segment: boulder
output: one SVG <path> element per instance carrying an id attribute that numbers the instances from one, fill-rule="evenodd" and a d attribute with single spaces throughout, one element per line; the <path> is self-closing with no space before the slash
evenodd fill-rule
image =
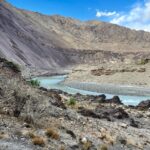
<path id="1" fill-rule="evenodd" d="M 140 102 L 137 106 L 137 108 L 144 110 L 145 109 L 149 109 L 150 107 L 150 100 L 148 100 Z"/>
<path id="2" fill-rule="evenodd" d="M 108 119 L 106 120 L 111 121 L 113 119 L 122 119 L 129 118 L 129 117 L 128 113 L 123 110 L 125 109 L 119 108 L 112 108 L 100 107 L 96 107 L 96 109 L 94 110 L 87 109 L 83 108 L 77 112 L 84 116 L 89 117 L 101 119 Z"/>
<path id="3" fill-rule="evenodd" d="M 118 104 L 122 105 L 123 104 L 118 96 L 114 96 L 112 99 L 108 99 L 107 98 L 106 103 L 111 103 Z"/>
<path id="4" fill-rule="evenodd" d="M 115 107 L 110 108 L 100 107 L 96 107 L 95 111 L 97 111 L 95 112 L 101 115 L 101 118 L 106 118 L 106 119 L 110 118 L 111 121 L 111 118 L 114 119 L 112 118 L 117 119 L 122 119 L 129 118 L 129 116 L 127 112 L 124 112 L 126 111 L 122 108 L 113 108 Z"/>
<path id="5" fill-rule="evenodd" d="M 0 88 L 0 96 L 3 97 L 4 96 L 4 92 L 2 88 Z"/>
<path id="6" fill-rule="evenodd" d="M 82 108 L 82 109 L 77 112 L 86 117 L 99 118 L 100 118 L 100 115 L 96 114 L 93 110 L 89 110 L 89 109 Z"/>
<path id="7" fill-rule="evenodd" d="M 130 120 L 130 126 L 137 128 L 140 126 L 138 125 L 139 123 L 132 118 Z"/>

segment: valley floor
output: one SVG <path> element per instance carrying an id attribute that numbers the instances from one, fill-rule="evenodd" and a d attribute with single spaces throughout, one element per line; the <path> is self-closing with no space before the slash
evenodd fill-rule
<path id="1" fill-rule="evenodd" d="M 73 73 L 70 73 L 66 81 L 67 82 L 77 81 L 82 82 L 93 82 L 101 84 L 109 84 L 118 85 L 135 86 L 146 87 L 150 87 L 150 67 L 149 63 L 144 65 L 130 64 L 112 63 L 105 63 L 105 64 L 93 65 L 80 65 L 76 66 L 72 72 Z"/>

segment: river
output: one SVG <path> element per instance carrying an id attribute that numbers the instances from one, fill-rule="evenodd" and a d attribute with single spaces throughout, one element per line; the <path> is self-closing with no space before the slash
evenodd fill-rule
<path id="1" fill-rule="evenodd" d="M 48 89 L 57 89 L 61 90 L 70 94 L 74 94 L 79 93 L 85 95 L 96 95 L 105 94 L 108 99 L 113 97 L 115 95 L 113 94 L 109 94 L 105 93 L 95 92 L 74 88 L 68 87 L 70 86 L 63 85 L 63 82 L 67 76 L 63 75 L 62 76 L 58 76 L 44 77 L 37 77 L 33 79 L 38 79 L 36 80 L 40 81 L 40 86 Z M 127 95 L 118 95 L 122 101 L 125 105 L 136 105 L 140 102 L 144 100 L 150 99 L 150 94 L 149 96 L 147 95 L 143 96 Z"/>

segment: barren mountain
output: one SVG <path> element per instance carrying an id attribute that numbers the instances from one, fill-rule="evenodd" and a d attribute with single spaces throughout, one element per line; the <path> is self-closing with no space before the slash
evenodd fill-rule
<path id="1" fill-rule="evenodd" d="M 105 59 L 109 60 L 112 59 L 119 59 L 123 60 L 126 55 L 132 54 L 132 59 L 134 52 L 134 57 L 138 55 L 145 54 L 145 56 L 148 56 L 150 44 L 150 33 L 142 31 L 133 30 L 113 24 L 96 21 L 88 21 L 84 22 L 70 18 L 66 18 L 58 15 L 52 16 L 43 15 L 38 13 L 19 9 L 12 6 L 6 2 L 2 0 L 0 3 L 0 55 L 7 58 L 28 68 L 38 70 L 50 70 L 54 72 L 58 72 L 58 70 L 61 72 L 60 68 L 65 68 L 74 64 L 78 63 L 99 62 Z"/>

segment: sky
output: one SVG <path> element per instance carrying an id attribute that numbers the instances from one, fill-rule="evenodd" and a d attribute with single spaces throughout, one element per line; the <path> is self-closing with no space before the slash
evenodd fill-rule
<path id="1" fill-rule="evenodd" d="M 52 15 L 56 14 L 68 17 L 70 17 L 84 21 L 87 20 L 98 20 L 112 23 L 138 30 L 141 30 L 150 31 L 150 0 L 6 0 L 15 6 L 19 8 L 23 8 L 24 9 L 42 13 L 43 14 Z"/>

